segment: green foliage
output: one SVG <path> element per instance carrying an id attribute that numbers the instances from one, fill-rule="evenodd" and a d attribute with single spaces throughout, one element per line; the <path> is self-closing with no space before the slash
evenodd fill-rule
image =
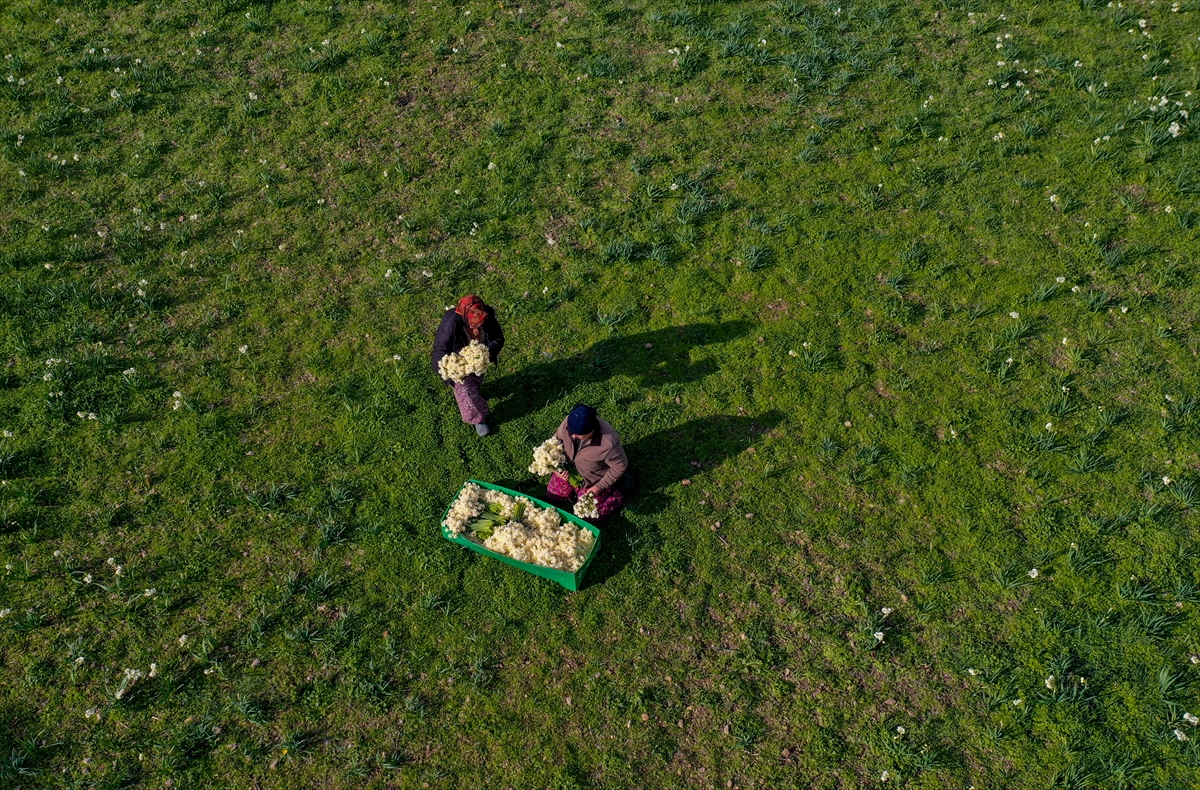
<path id="1" fill-rule="evenodd" d="M 360 5 L 298 2 L 28 3 L 0 7 L 5 59 L 0 79 L 0 407 L 0 784 L 25 787 L 452 787 L 511 787 L 855 786 L 966 787 L 1196 787 L 1197 623 L 1200 406 L 1196 322 L 1198 4 L 1021 3 L 1001 12 L 963 3 L 807 2 Z M 529 455 L 577 401 L 591 402 L 622 434 L 639 490 L 607 525 L 589 586 L 574 595 L 441 541 L 436 521 L 462 480 L 478 476 L 531 491 Z M 495 305 L 509 342 L 484 384 L 496 431 L 480 441 L 429 368 L 428 345 L 443 310 L 468 291 Z"/>

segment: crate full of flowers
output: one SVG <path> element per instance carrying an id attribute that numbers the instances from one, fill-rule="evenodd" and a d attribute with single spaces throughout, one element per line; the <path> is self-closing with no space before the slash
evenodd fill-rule
<path id="1" fill-rule="evenodd" d="M 442 535 L 448 540 L 540 577 L 552 580 L 569 590 L 578 590 L 586 571 L 596 554 L 600 543 L 599 529 L 576 516 L 539 500 L 512 490 L 477 480 L 469 480 L 463 486 L 442 518 Z"/>

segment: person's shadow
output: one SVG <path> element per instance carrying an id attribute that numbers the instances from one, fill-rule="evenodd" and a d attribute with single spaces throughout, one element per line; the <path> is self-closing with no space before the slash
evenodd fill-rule
<path id="1" fill-rule="evenodd" d="M 728 459 L 751 448 L 763 436 L 784 421 L 781 412 L 773 411 L 758 415 L 718 415 L 694 419 L 635 440 L 625 446 L 636 488 L 627 499 L 626 508 L 601 524 L 602 547 L 585 578 L 585 587 L 600 584 L 620 573 L 637 554 L 652 550 L 662 539 L 654 516 L 669 506 L 674 496 L 701 496 L 697 485 L 679 488 L 679 493 L 667 494 L 667 488 L 720 466 Z"/>
<path id="2" fill-rule="evenodd" d="M 602 548 L 585 575 L 585 587 L 601 584 L 624 569 L 636 554 L 653 548 L 660 538 L 655 519 L 649 518 L 671 505 L 672 497 L 666 489 L 721 465 L 728 459 L 750 448 L 763 436 L 781 423 L 784 415 L 773 410 L 761 415 L 719 415 L 697 418 L 651 434 L 624 445 L 629 462 L 629 471 L 635 482 L 635 489 L 628 495 L 625 508 L 599 524 Z M 546 500 L 545 485 L 534 479 L 502 481 L 498 484 Z M 675 496 L 690 496 L 684 492 L 700 489 L 694 485 L 681 488 Z"/>
<path id="3" fill-rule="evenodd" d="M 492 411 L 498 423 L 510 422 L 542 407 L 550 394 L 572 389 L 587 382 L 601 381 L 620 375 L 640 378 L 641 386 L 659 386 L 665 383 L 687 383 L 696 381 L 715 371 L 710 362 L 689 360 L 689 349 L 710 344 L 727 342 L 747 334 L 752 326 L 748 321 L 732 321 L 724 323 L 703 323 L 672 327 L 629 335 L 620 335 L 595 343 L 587 349 L 572 355 L 530 364 L 484 385 L 484 395 L 493 402 Z"/>

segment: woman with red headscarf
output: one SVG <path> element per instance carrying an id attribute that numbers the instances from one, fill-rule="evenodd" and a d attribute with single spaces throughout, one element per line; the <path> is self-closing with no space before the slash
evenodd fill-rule
<path id="1" fill-rule="evenodd" d="M 460 299 L 456 308 L 446 310 L 436 334 L 432 354 L 433 371 L 439 374 L 439 362 L 447 354 L 458 352 L 475 340 L 487 347 L 492 363 L 497 361 L 498 355 L 504 344 L 504 334 L 496 318 L 494 309 L 483 302 L 478 296 L 471 294 Z M 488 404 L 480 392 L 482 375 L 470 375 L 460 383 L 445 382 L 452 387 L 464 422 L 475 426 L 478 435 L 485 436 L 490 432 L 486 420 L 488 413 Z"/>

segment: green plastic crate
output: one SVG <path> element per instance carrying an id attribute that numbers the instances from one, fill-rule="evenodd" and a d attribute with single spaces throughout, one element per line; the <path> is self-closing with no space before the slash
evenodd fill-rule
<path id="1" fill-rule="evenodd" d="M 443 538 L 476 552 L 490 557 L 529 573 L 556 582 L 568 590 L 577 591 L 588 568 L 596 556 L 600 546 L 600 532 L 598 528 L 569 512 L 523 493 L 485 482 L 473 479 L 468 481 L 486 489 L 502 492 L 512 496 L 526 498 L 541 507 L 556 509 L 567 522 L 591 531 L 595 537 L 592 550 L 580 568 L 573 573 L 522 562 L 490 550 L 462 536 L 452 536 L 444 525 L 441 528 Z M 444 522 L 450 508 L 461 492 L 461 488 L 447 507 L 440 521 Z"/>

